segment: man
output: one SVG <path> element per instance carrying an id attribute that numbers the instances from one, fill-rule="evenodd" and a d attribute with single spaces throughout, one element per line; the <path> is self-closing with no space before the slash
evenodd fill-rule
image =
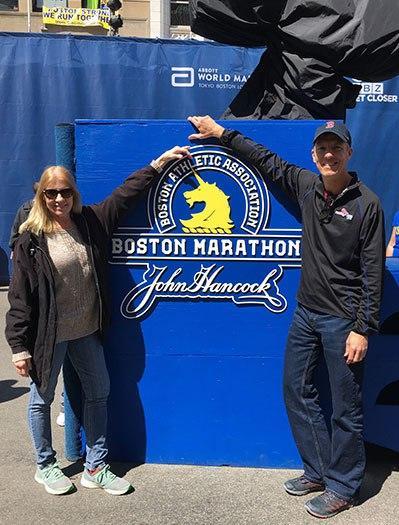
<path id="1" fill-rule="evenodd" d="M 243 136 L 239 132 L 225 129 L 209 117 L 192 116 L 187 119 L 198 129 L 189 139 L 205 139 L 213 137 L 256 166 L 260 172 L 279 184 L 300 207 L 303 222 L 301 279 L 297 297 L 298 302 L 288 336 L 284 369 L 284 397 L 291 428 L 304 465 L 304 474 L 285 483 L 285 489 L 289 494 L 298 496 L 321 490 L 321 494 L 309 500 L 305 505 L 308 512 L 319 518 L 330 517 L 354 505 L 364 475 L 365 455 L 362 433 L 361 383 L 363 363 L 368 344 L 368 335 L 377 332 L 384 262 L 384 246 L 383 215 L 378 198 L 346 167 L 352 154 L 351 137 L 345 125 L 330 121 L 316 129 L 311 154 L 320 175 L 290 164 L 262 146 Z M 319 403 L 318 394 L 313 381 L 313 372 L 322 353 L 325 357 L 331 388 L 333 410 L 330 436 Z"/>
<path id="2" fill-rule="evenodd" d="M 15 244 L 19 236 L 19 228 L 23 222 L 27 219 L 33 204 L 33 199 L 30 199 L 22 204 L 18 209 L 16 213 L 10 233 L 9 246 L 11 250 L 11 259 L 12 257 L 12 253 L 14 249 Z M 39 183 L 35 182 L 32 187 L 34 194 L 36 194 L 38 184 Z"/>

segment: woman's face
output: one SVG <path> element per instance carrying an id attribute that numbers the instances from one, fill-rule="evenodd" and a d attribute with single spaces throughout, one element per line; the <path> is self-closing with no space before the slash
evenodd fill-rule
<path id="1" fill-rule="evenodd" d="M 47 184 L 44 190 L 44 197 L 45 203 L 53 219 L 64 219 L 68 218 L 73 206 L 73 193 L 72 189 L 68 183 L 68 181 L 62 173 L 55 173 Z M 53 191 L 57 189 L 57 192 Z"/>

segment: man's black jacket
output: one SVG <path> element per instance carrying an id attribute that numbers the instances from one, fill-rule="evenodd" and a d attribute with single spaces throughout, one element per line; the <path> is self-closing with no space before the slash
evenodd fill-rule
<path id="1" fill-rule="evenodd" d="M 244 157 L 258 168 L 260 172 L 279 184 L 288 195 L 299 205 L 303 222 L 301 280 L 296 299 L 307 308 L 356 321 L 354 331 L 366 335 L 378 332 L 378 324 L 384 266 L 384 218 L 378 197 L 353 175 L 352 182 L 335 200 L 324 219 L 326 208 L 322 178 L 310 171 L 288 163 L 272 152 L 235 131 L 225 130 L 221 139 L 222 144 L 231 148 L 235 153 Z"/>
<path id="2" fill-rule="evenodd" d="M 6 316 L 6 337 L 13 353 L 29 352 L 32 357 L 32 368 L 30 375 L 42 392 L 46 391 L 50 373 L 58 323 L 62 323 L 62 319 L 58 319 L 56 307 L 53 264 L 49 256 L 44 235 L 37 236 L 27 231 L 20 236 L 15 246 L 13 261 L 13 271 L 9 291 L 10 308 Z M 102 333 L 109 322 L 107 283 L 107 267 L 109 240 L 121 217 L 134 205 L 142 191 L 147 188 L 156 176 L 158 171 L 149 166 L 132 174 L 101 203 L 82 207 L 82 214 L 74 214 L 73 219 L 91 256 L 100 306 L 100 324 Z"/>
<path id="3" fill-rule="evenodd" d="M 19 236 L 19 228 L 23 222 L 25 222 L 28 217 L 33 204 L 33 200 L 29 200 L 22 204 L 17 211 L 11 230 L 9 242 L 9 246 L 12 251 L 16 242 Z"/>

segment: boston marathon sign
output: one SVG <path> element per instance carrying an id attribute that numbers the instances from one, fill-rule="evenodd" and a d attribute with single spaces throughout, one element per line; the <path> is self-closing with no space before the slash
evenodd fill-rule
<path id="1" fill-rule="evenodd" d="M 192 159 L 183 159 L 175 162 L 166 168 L 148 196 L 147 210 L 149 227 L 120 227 L 112 238 L 111 265 L 131 265 L 142 268 L 142 278 L 122 299 L 121 312 L 125 318 L 139 318 L 147 314 L 160 300 L 184 300 L 231 301 L 237 305 L 250 305 L 263 307 L 274 313 L 282 313 L 288 305 L 284 293 L 284 273 L 288 268 L 300 266 L 301 230 L 268 229 L 271 212 L 269 192 L 265 181 L 253 166 L 235 157 L 229 149 L 208 145 L 191 148 Z"/>

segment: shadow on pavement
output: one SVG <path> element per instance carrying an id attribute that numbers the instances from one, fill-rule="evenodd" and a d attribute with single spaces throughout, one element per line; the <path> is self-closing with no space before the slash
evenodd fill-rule
<path id="1" fill-rule="evenodd" d="M 83 472 L 84 468 L 84 461 L 83 459 L 79 459 L 79 460 L 74 462 L 63 468 L 62 469 L 64 475 L 70 478 L 75 476 Z"/>
<path id="2" fill-rule="evenodd" d="M 13 387 L 19 381 L 12 379 L 6 380 L 0 380 L 0 403 L 12 400 L 17 398 L 29 392 L 29 387 Z"/>
<path id="3" fill-rule="evenodd" d="M 117 462 L 111 461 L 110 464 L 112 472 L 116 474 L 116 475 L 120 477 L 124 477 L 129 471 L 143 464 L 143 462 L 137 462 L 139 463 L 131 462 Z"/>
<path id="4" fill-rule="evenodd" d="M 113 473 L 120 477 L 124 477 L 129 471 L 139 466 L 144 463 L 122 462 L 114 462 L 110 462 L 111 470 Z M 84 459 L 80 459 L 68 465 L 62 469 L 63 473 L 68 477 L 72 477 L 77 475 L 83 472 L 84 468 Z"/>
<path id="5" fill-rule="evenodd" d="M 399 470 L 399 453 L 390 450 L 379 446 L 366 443 L 366 457 L 367 455 L 366 472 L 359 496 L 359 505 L 378 494 L 381 490 L 384 483 L 393 471 Z"/>

